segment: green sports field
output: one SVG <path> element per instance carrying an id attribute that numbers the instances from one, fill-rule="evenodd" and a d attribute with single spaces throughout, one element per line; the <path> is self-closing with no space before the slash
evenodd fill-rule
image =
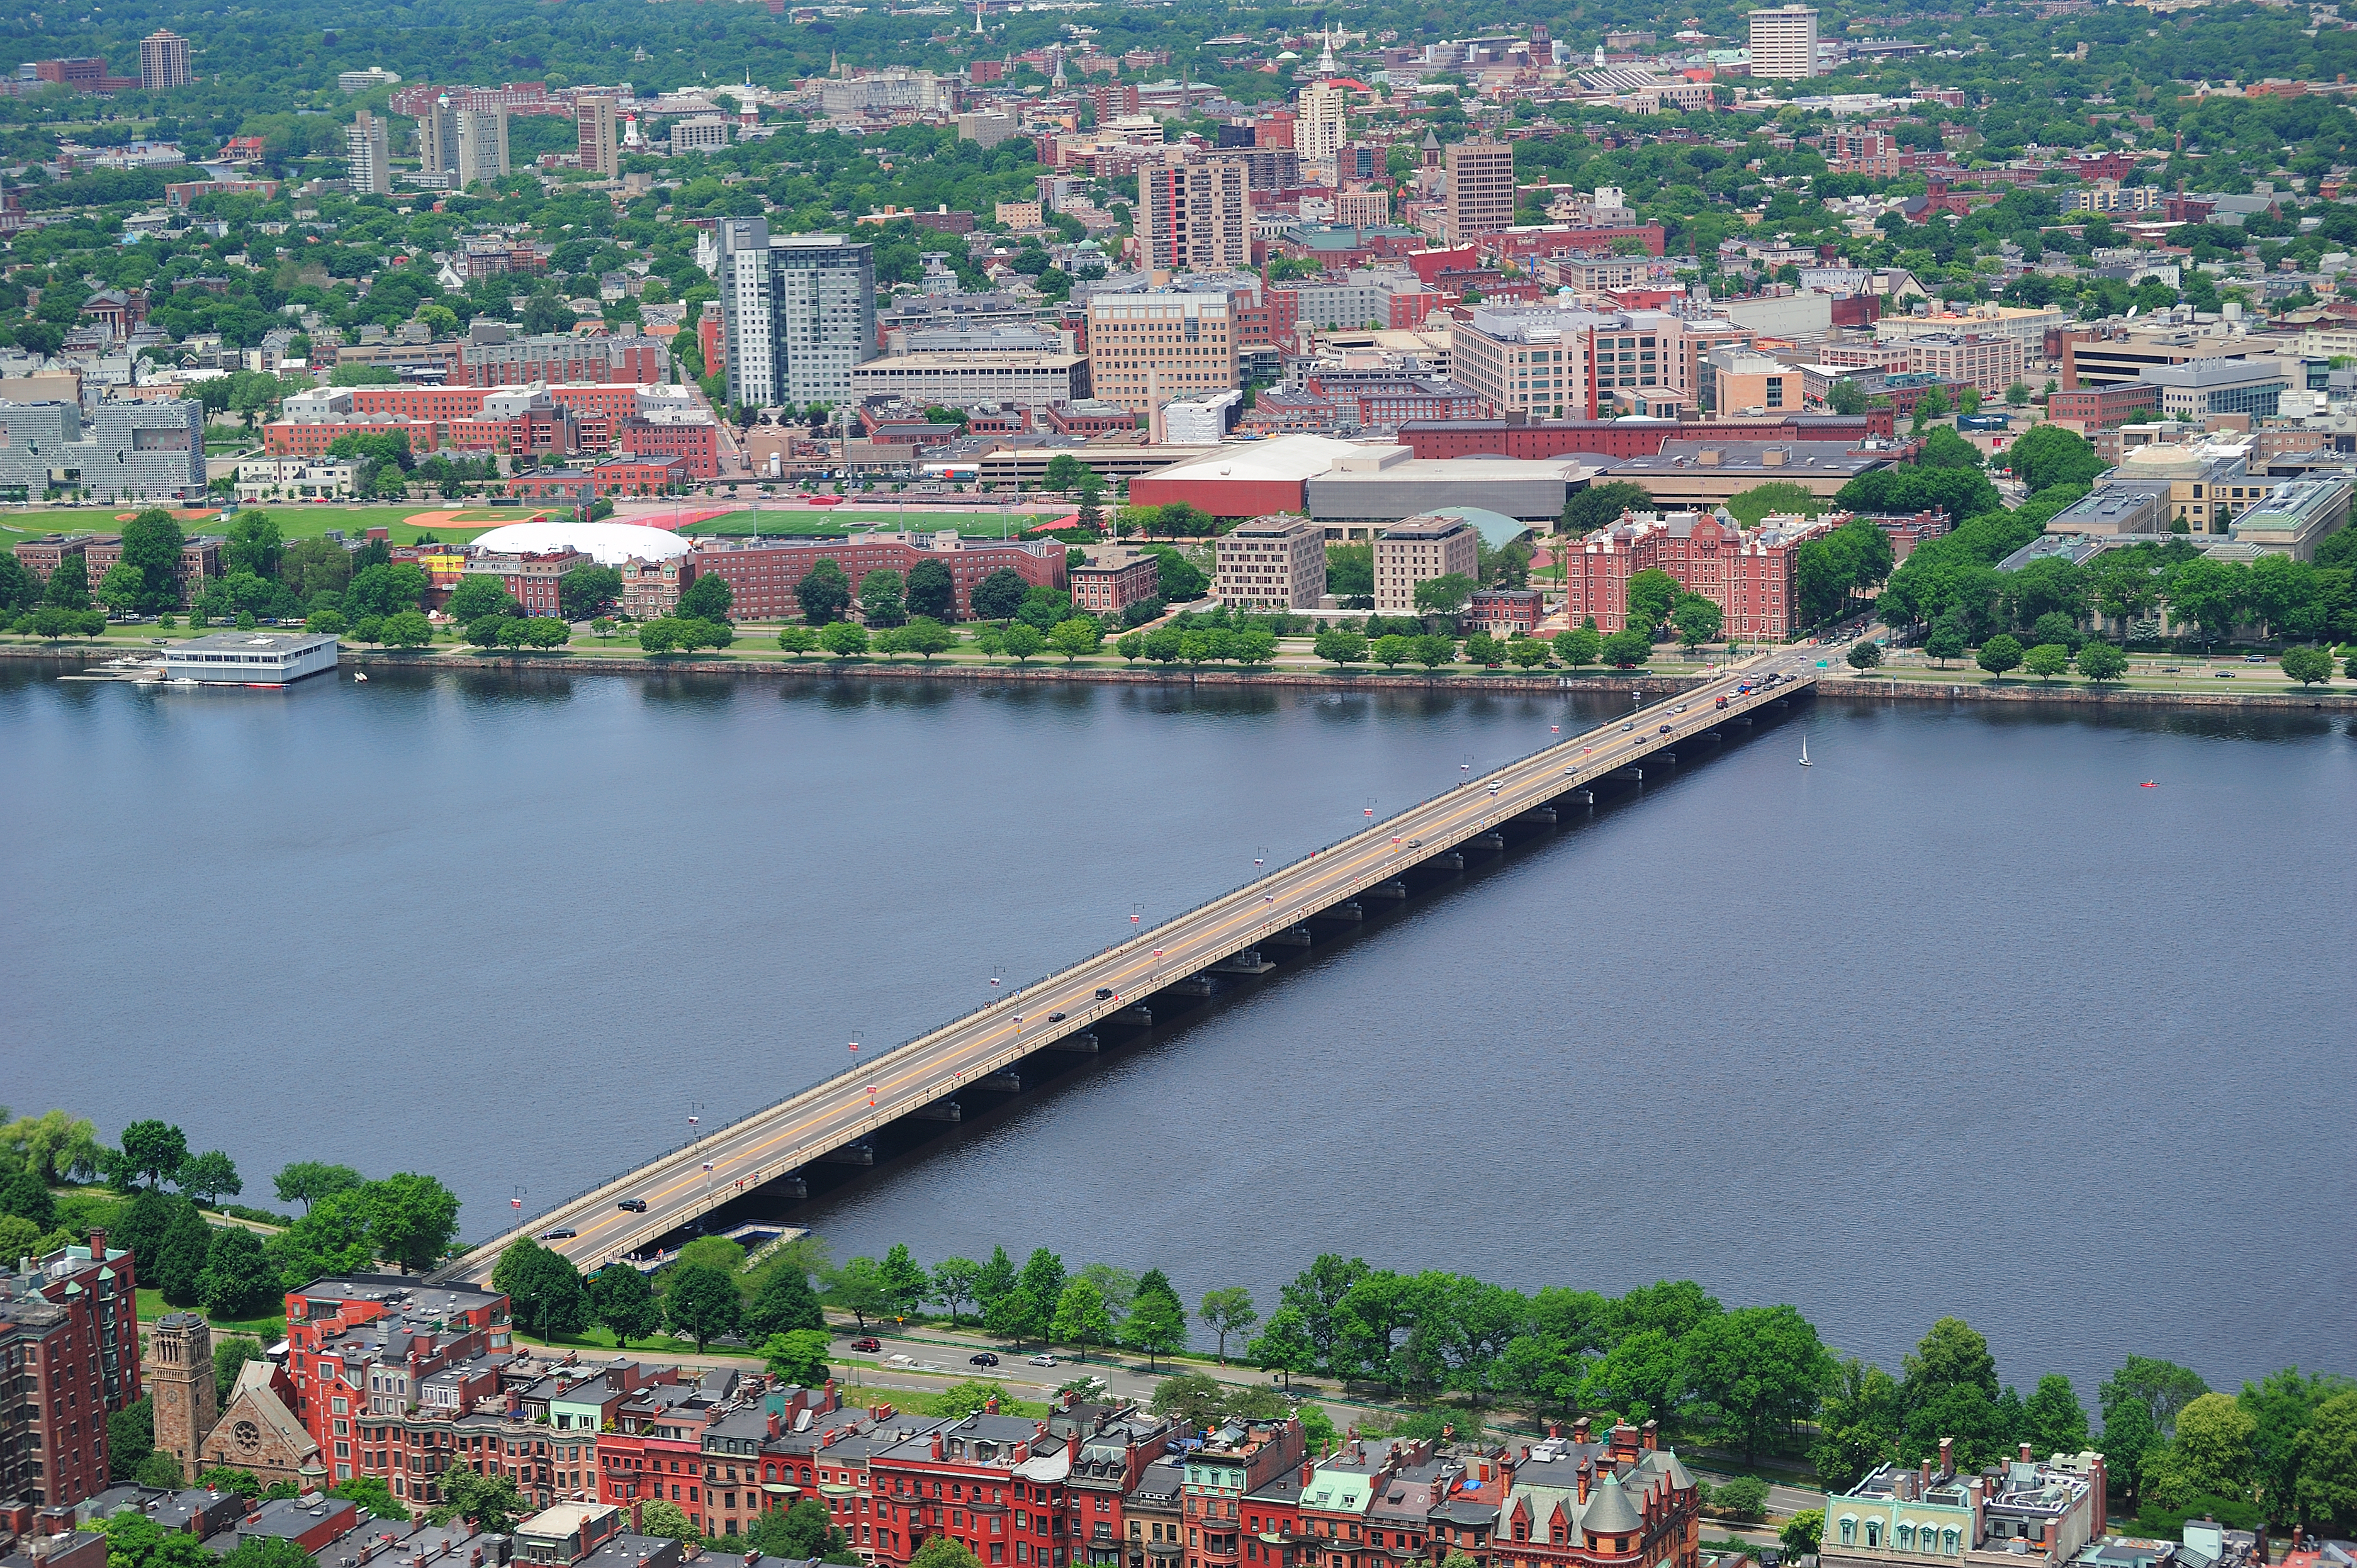
<path id="1" fill-rule="evenodd" d="M 534 514 L 530 508 L 495 509 L 454 504 L 344 505 L 290 504 L 252 506 L 247 510 L 267 513 L 285 539 L 316 538 L 333 529 L 355 536 L 372 527 L 387 527 L 393 543 L 413 543 L 425 531 L 445 542 L 464 542 L 493 527 L 522 521 Z M 138 507 L 115 505 L 23 511 L 0 510 L 0 548 L 52 532 L 74 533 L 113 532 Z M 185 533 L 222 532 L 216 514 L 209 518 L 180 518 Z"/>

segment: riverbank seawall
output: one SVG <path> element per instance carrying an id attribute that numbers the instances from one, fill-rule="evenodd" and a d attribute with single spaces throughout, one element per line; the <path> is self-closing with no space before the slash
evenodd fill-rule
<path id="1" fill-rule="evenodd" d="M 1534 673 L 1506 671 L 1436 674 L 1406 671 L 1129 667 L 773 660 L 641 659 L 554 655 L 407 654 L 393 650 L 347 649 L 339 664 L 351 670 L 454 670 L 521 675 L 779 677 L 817 682 L 867 681 L 1021 684 L 1088 683 L 1170 688 L 1267 688 L 1544 694 L 1585 691 L 1671 697 L 1706 683 L 1708 675 L 1611 671 Z M 2111 708 L 2254 709 L 2357 711 L 2357 691 L 2212 692 L 1970 681 L 1842 675 L 1822 673 L 1818 690 L 1830 696 L 1917 702 L 2057 703 Z M 70 671 L 92 672 L 137 650 L 104 646 L 75 648 L 0 644 L 0 659 L 48 662 Z"/>

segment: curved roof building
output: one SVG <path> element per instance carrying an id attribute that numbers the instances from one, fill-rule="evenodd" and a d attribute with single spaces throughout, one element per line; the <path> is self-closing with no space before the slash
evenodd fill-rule
<path id="1" fill-rule="evenodd" d="M 478 537 L 468 548 L 504 553 L 546 553 L 571 548 L 591 556 L 601 565 L 618 565 L 633 558 L 658 561 L 683 555 L 692 548 L 689 541 L 667 531 L 637 524 L 611 522 L 580 522 L 553 520 L 512 524 L 495 528 Z"/>

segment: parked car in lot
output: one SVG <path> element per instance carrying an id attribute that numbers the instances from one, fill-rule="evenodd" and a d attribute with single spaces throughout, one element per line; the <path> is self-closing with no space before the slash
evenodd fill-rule
<path id="1" fill-rule="evenodd" d="M 881 1350 L 880 1339 L 871 1336 L 856 1338 L 851 1342 L 851 1348 L 856 1351 L 867 1352 L 877 1352 Z"/>
<path id="2" fill-rule="evenodd" d="M 998 1366 L 1000 1359 L 995 1353 L 985 1351 L 974 1354 L 969 1358 L 970 1364 L 978 1367 L 989 1368 Z"/>

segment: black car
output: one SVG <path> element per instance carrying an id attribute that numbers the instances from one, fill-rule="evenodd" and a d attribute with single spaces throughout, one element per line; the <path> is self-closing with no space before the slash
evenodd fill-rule
<path id="1" fill-rule="evenodd" d="M 1099 1000 L 1108 1000 L 1113 998 L 1114 993 L 1110 988 L 1099 987 L 1094 993 L 1094 999 Z"/>
<path id="2" fill-rule="evenodd" d="M 994 1353 L 983 1351 L 969 1358 L 970 1364 L 978 1367 L 995 1367 L 999 1365 L 999 1358 Z"/>
<path id="3" fill-rule="evenodd" d="M 1049 1022 L 1058 1022 L 1064 1021 L 1067 1015 L 1063 1011 L 1054 1011 L 1048 1015 Z"/>
<path id="4" fill-rule="evenodd" d="M 636 1213 L 646 1213 L 648 1206 L 643 1198 L 631 1197 L 617 1201 L 617 1209 Z"/>
<path id="5" fill-rule="evenodd" d="M 557 1228 L 542 1233 L 539 1239 L 543 1241 L 573 1239 L 578 1234 L 573 1228 Z"/>

